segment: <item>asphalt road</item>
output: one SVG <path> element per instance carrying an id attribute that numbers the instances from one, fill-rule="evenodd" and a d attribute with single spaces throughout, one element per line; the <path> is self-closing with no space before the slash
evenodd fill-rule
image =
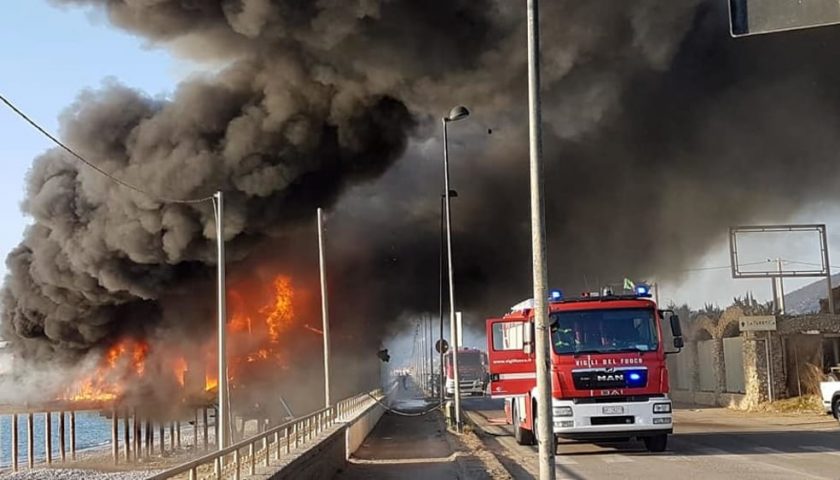
<path id="1" fill-rule="evenodd" d="M 675 411 L 675 434 L 670 437 L 668 449 L 665 453 L 648 453 L 641 442 L 598 444 L 562 442 L 556 455 L 558 479 L 624 479 L 633 478 L 678 480 L 699 479 L 840 479 L 840 428 L 834 419 L 814 415 L 781 417 L 767 414 L 749 414 L 721 409 L 679 409 Z M 471 419 L 480 425 L 482 440 L 516 479 L 537 478 L 537 447 L 516 445 L 510 426 L 504 424 L 503 402 L 488 398 L 469 398 L 463 403 Z"/>

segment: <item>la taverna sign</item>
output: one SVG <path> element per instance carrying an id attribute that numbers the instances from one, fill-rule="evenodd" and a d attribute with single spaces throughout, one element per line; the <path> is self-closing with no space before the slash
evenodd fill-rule
<path id="1" fill-rule="evenodd" d="M 772 315 L 766 316 L 749 316 L 741 317 L 739 321 L 740 332 L 751 331 L 774 331 L 777 329 L 776 324 L 776 317 Z"/>

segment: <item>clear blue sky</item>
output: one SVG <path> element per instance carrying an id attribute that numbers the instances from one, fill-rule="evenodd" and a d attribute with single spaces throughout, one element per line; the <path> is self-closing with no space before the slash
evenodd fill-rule
<path id="1" fill-rule="evenodd" d="M 73 102 L 79 92 L 86 88 L 97 88 L 104 79 L 111 77 L 125 84 L 153 94 L 169 92 L 185 72 L 184 63 L 172 58 L 166 50 L 149 48 L 142 39 L 127 34 L 108 25 L 103 16 L 80 8 L 57 8 L 45 0 L 5 0 L 15 6 L 4 5 L 4 12 L 0 19 L 0 91 L 52 132 L 57 130 L 57 117 L 64 108 Z M 0 256 L 4 261 L 8 252 L 19 243 L 23 229 L 29 220 L 23 217 L 19 206 L 24 194 L 24 178 L 33 158 L 51 146 L 47 140 L 3 107 L 0 111 L 0 219 Z M 0 266 L 0 276 L 5 276 L 5 261 Z"/>

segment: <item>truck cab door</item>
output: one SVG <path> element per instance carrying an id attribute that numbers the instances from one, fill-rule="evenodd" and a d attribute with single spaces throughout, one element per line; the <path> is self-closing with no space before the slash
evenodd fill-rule
<path id="1" fill-rule="evenodd" d="M 534 386 L 536 381 L 535 363 L 531 351 L 531 321 L 526 318 L 503 319 L 487 319 L 488 358 L 490 378 L 490 397 L 508 397 L 528 394 Z"/>

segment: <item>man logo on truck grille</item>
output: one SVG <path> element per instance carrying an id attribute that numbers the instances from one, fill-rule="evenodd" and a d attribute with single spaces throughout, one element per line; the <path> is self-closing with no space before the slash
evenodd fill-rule
<path id="1" fill-rule="evenodd" d="M 603 374 L 596 374 L 596 381 L 601 382 L 624 382 L 624 373 L 605 373 Z"/>

